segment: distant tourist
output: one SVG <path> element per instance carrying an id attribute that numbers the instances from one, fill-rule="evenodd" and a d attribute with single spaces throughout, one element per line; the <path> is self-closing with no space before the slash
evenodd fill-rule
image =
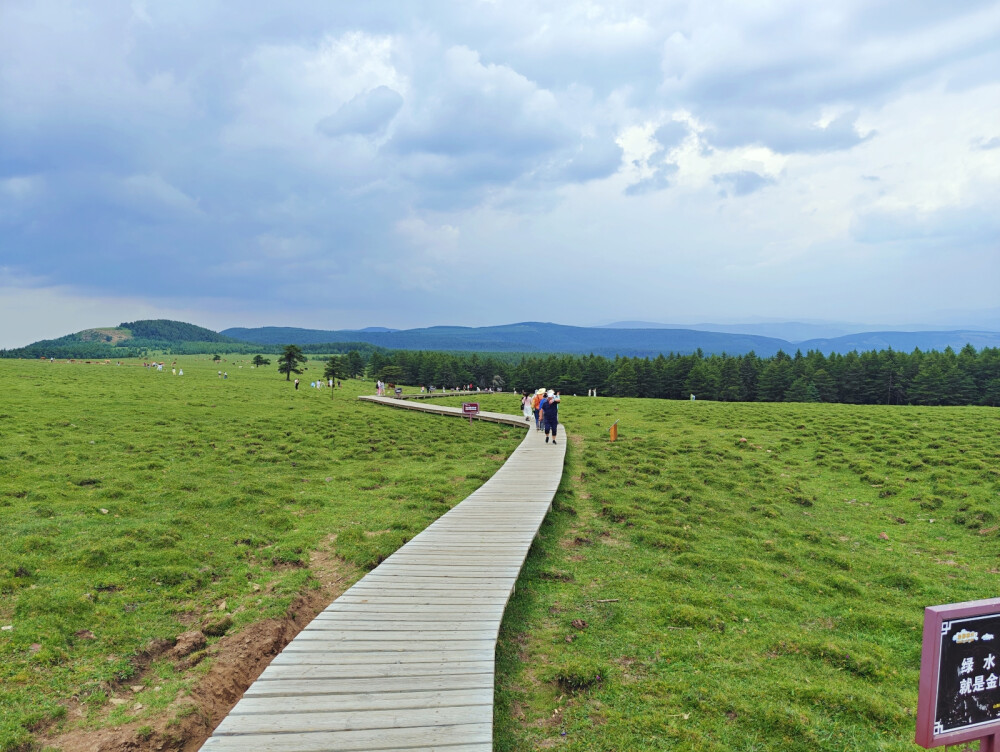
<path id="1" fill-rule="evenodd" d="M 531 398 L 526 391 L 522 391 L 521 401 L 522 407 L 522 411 L 525 421 L 530 423 L 532 415 L 532 407 Z"/>
<path id="2" fill-rule="evenodd" d="M 299 389 L 300 381 L 297 377 L 294 381 L 294 386 L 295 390 L 298 390 Z"/>
<path id="3" fill-rule="evenodd" d="M 557 444 L 556 439 L 558 423 L 558 408 L 559 402 L 554 391 L 549 390 L 544 401 L 540 403 L 540 409 L 543 415 L 545 440 L 548 444 L 550 431 L 552 436 L 552 443 Z"/>
<path id="4" fill-rule="evenodd" d="M 542 396 L 545 391 L 543 387 L 535 392 L 532 398 L 532 410 L 534 415 L 537 431 L 541 431 L 542 427 L 540 417 L 539 407 Z"/>

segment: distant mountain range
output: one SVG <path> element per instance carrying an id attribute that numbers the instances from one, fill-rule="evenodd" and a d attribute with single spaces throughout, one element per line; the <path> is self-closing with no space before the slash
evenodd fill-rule
<path id="1" fill-rule="evenodd" d="M 700 349 L 706 354 L 744 354 L 752 350 L 762 357 L 772 356 L 781 350 L 791 354 L 798 350 L 819 350 L 826 354 L 891 348 L 908 352 L 917 347 L 923 350 L 941 350 L 949 346 L 957 350 L 968 343 L 977 348 L 1000 347 L 1000 333 L 970 331 L 868 332 L 794 342 L 781 338 L 734 332 L 703 331 L 677 328 L 640 328 L 577 327 L 537 322 L 524 322 L 510 325 L 477 328 L 444 326 L 403 330 L 374 331 L 322 330 L 274 327 L 225 329 L 221 334 L 234 339 L 261 344 L 310 344 L 361 341 L 389 349 L 492 352 L 561 353 L 654 357 L 661 353 L 691 353 Z"/>
<path id="2" fill-rule="evenodd" d="M 877 332 L 950 332 L 959 331 L 992 332 L 1000 330 L 1000 318 L 991 319 L 988 312 L 980 317 L 985 323 L 977 325 L 944 325 L 880 326 L 851 322 L 816 320 L 792 321 L 773 321 L 765 320 L 736 323 L 715 323 L 673 324 L 642 321 L 621 321 L 602 325 L 598 328 L 629 329 L 688 329 L 692 330 L 755 335 L 782 339 L 794 344 L 812 341 L 837 339 L 844 336 Z"/>
<path id="3" fill-rule="evenodd" d="M 219 333 L 190 324 L 167 320 L 125 322 L 117 327 L 89 329 L 54 340 L 44 340 L 20 349 L 0 351 L 3 357 L 113 357 L 124 353 L 123 348 L 168 349 L 178 353 L 248 351 L 258 347 L 272 352 L 286 344 L 297 344 L 312 352 L 344 352 L 351 348 L 371 349 L 483 352 L 596 354 L 606 356 L 652 357 L 668 353 L 687 354 L 700 350 L 705 354 L 741 355 L 753 351 L 761 357 L 771 357 L 780 350 L 790 354 L 817 350 L 826 355 L 889 349 L 898 351 L 960 349 L 968 343 L 977 348 L 1000 348 L 1000 332 L 967 330 L 904 332 L 895 331 L 865 332 L 793 342 L 787 339 L 740 332 L 703 331 L 690 328 L 667 328 L 662 325 L 639 326 L 643 322 L 627 322 L 634 326 L 623 328 L 566 326 L 552 323 L 528 322 L 492 327 L 466 327 L 446 326 L 401 330 L 375 327 L 359 330 L 322 330 L 284 327 L 230 328 Z M 812 325 L 787 323 L 789 331 Z"/>

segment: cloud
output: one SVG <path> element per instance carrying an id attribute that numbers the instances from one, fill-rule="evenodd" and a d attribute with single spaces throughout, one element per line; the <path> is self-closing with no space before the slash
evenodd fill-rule
<path id="1" fill-rule="evenodd" d="M 607 134 L 602 138 L 598 137 L 584 138 L 580 141 L 575 153 L 567 155 L 568 161 L 559 172 L 559 176 L 572 182 L 577 182 L 605 178 L 615 173 L 620 166 L 623 154 L 621 147 L 614 141 L 611 135 Z"/>
<path id="2" fill-rule="evenodd" d="M 386 86 L 380 86 L 361 94 L 357 95 L 340 107 L 336 113 L 319 121 L 317 125 L 318 130 L 325 135 L 332 137 L 351 134 L 368 135 L 385 128 L 403 105 L 403 97 L 397 92 Z"/>
<path id="3" fill-rule="evenodd" d="M 196 200 L 165 180 L 159 174 L 141 174 L 127 177 L 117 182 L 112 191 L 116 199 L 123 205 L 152 218 L 172 220 L 187 216 L 193 217 L 203 215 Z"/>
<path id="4" fill-rule="evenodd" d="M 851 234 L 858 242 L 869 244 L 910 242 L 929 242 L 950 247 L 956 244 L 967 244 L 977 247 L 989 246 L 1000 251 L 1000 219 L 992 206 L 973 205 L 969 206 L 950 206 L 930 211 L 923 211 L 915 207 L 897 208 L 876 208 L 860 212 L 852 223 Z"/>
<path id="5" fill-rule="evenodd" d="M 559 111 L 557 100 L 552 93 L 541 88 L 505 65 L 482 63 L 477 53 L 463 46 L 446 50 L 442 68 L 436 72 L 433 88 L 408 114 L 406 121 L 399 124 L 391 146 L 401 154 L 425 153 L 450 157 L 463 157 L 486 153 L 501 153 L 511 160 L 529 158 L 558 147 L 570 137 L 571 131 Z"/>
<path id="6" fill-rule="evenodd" d="M 269 311 L 305 311 L 332 296 L 344 310 L 371 311 L 389 325 L 473 308 L 489 322 L 552 315 L 501 293 L 471 295 L 459 282 L 471 257 L 503 258 L 517 265 L 543 254 L 561 261 L 568 284 L 558 310 L 593 321 L 593 307 L 575 301 L 612 283 L 628 302 L 663 301 L 653 274 L 618 278 L 600 261 L 613 246 L 627 267 L 679 272 L 689 281 L 673 290 L 678 306 L 708 306 L 707 315 L 761 304 L 748 285 L 717 285 L 717 298 L 685 297 L 719 269 L 768 270 L 758 282 L 807 291 L 813 279 L 829 280 L 847 257 L 858 275 L 876 276 L 909 248 L 945 248 L 950 240 L 988 251 L 993 225 L 983 207 L 1000 199 L 1000 2 L 985 0 L 951 4 L 931 0 L 735 3 L 725 0 L 504 2 L 332 5 L 324 0 L 300 0 L 293 15 L 263 0 L 246 0 L 239 13 L 205 2 L 79 4 L 68 14 L 63 0 L 6 0 L 0 37 L 0 263 L 67 295 L 69 283 L 114 300 L 141 292 L 162 301 L 200 299 L 233 311 L 252 298 Z M 914 265 L 914 298 L 936 296 L 930 281 L 960 270 Z M 408 279 L 403 257 L 421 265 Z"/>
<path id="7" fill-rule="evenodd" d="M 717 146 L 730 147 L 751 144 L 763 145 L 779 153 L 814 153 L 849 149 L 874 137 L 876 133 L 872 130 L 862 135 L 857 128 L 858 111 L 854 110 L 843 113 L 825 124 L 818 123 L 819 112 L 797 114 L 771 109 L 723 109 L 715 112 L 715 118 L 709 130 L 709 140 Z"/>
<path id="8" fill-rule="evenodd" d="M 678 146 L 688 135 L 690 131 L 688 126 L 684 123 L 676 120 L 671 120 L 657 128 L 653 135 L 654 138 L 664 151 L 669 151 Z"/>
<path id="9" fill-rule="evenodd" d="M 717 174 L 712 177 L 712 182 L 722 187 L 721 195 L 725 196 L 729 194 L 739 197 L 748 195 L 776 182 L 773 178 L 761 175 L 752 171 L 745 170 L 736 172 Z"/>
<path id="10" fill-rule="evenodd" d="M 624 192 L 628 196 L 638 196 L 666 189 L 670 186 L 672 177 L 679 171 L 679 166 L 673 163 L 665 162 L 656 166 L 652 173 L 629 185 Z"/>

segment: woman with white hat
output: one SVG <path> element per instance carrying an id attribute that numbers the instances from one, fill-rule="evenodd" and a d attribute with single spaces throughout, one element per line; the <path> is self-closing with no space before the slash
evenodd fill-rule
<path id="1" fill-rule="evenodd" d="M 543 388 L 536 390 L 532 398 L 532 408 L 536 424 L 536 430 L 541 431 L 542 430 L 540 418 L 540 402 L 546 390 Z"/>

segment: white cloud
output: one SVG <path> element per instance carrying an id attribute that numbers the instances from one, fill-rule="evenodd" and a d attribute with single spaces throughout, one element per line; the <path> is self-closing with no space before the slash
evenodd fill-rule
<path id="1" fill-rule="evenodd" d="M 384 87 L 404 95 L 408 87 L 406 80 L 393 65 L 394 43 L 393 38 L 354 31 L 337 36 L 326 36 L 317 44 L 263 44 L 255 48 L 244 61 L 242 67 L 243 80 L 233 97 L 234 117 L 223 129 L 222 139 L 231 148 L 242 150 L 265 148 L 312 152 L 323 145 L 316 131 L 316 124 L 332 116 L 357 96 Z"/>

